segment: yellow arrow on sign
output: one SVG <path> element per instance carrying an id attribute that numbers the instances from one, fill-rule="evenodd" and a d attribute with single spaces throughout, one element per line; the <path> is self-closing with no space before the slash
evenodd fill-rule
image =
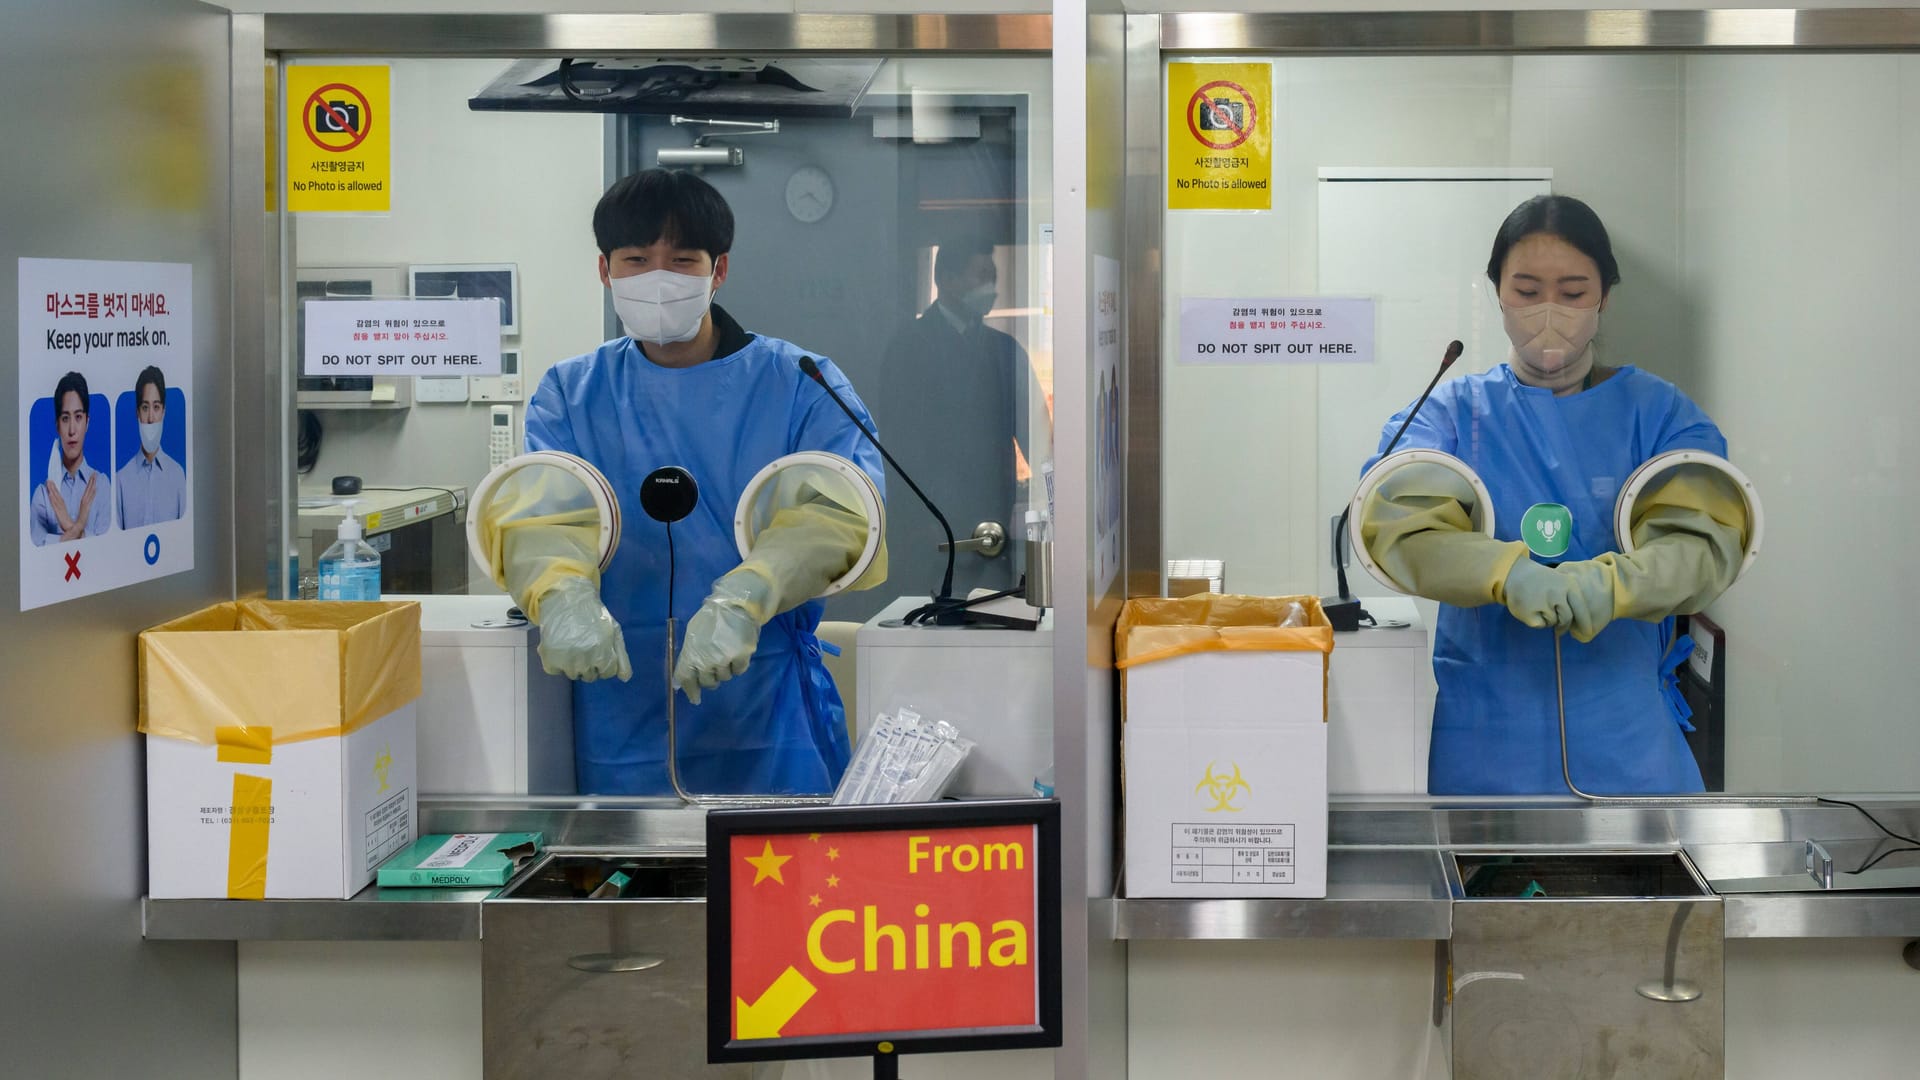
<path id="1" fill-rule="evenodd" d="M 744 1040 L 779 1037 L 782 1028 L 816 994 L 816 988 L 794 966 L 789 966 L 760 997 L 757 1002 L 750 1004 L 743 998 L 737 998 L 736 1038 Z"/>

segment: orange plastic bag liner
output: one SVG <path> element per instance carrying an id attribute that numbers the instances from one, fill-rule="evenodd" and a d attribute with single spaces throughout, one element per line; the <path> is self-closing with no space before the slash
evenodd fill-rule
<path id="1" fill-rule="evenodd" d="M 139 639 L 140 732 L 212 745 L 277 745 L 353 732 L 419 698 L 421 691 L 420 613 L 418 603 L 246 600 L 216 605 L 142 632 Z"/>
<path id="2" fill-rule="evenodd" d="M 1204 593 L 1180 598 L 1140 598 L 1126 601 L 1116 627 L 1115 651 L 1116 665 L 1122 669 L 1188 655 L 1218 651 L 1316 651 L 1329 656 L 1334 646 L 1333 631 L 1316 596 L 1263 597 Z M 1306 612 L 1306 626 L 1282 627 L 1291 604 L 1298 603 Z"/>

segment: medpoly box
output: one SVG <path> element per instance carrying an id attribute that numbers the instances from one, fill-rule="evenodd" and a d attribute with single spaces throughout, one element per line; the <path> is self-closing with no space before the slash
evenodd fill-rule
<path id="1" fill-rule="evenodd" d="M 414 840 L 416 791 L 415 700 L 421 695 L 419 610 L 417 604 L 243 601 L 219 604 L 140 634 L 140 730 L 146 734 L 150 895 L 156 898 L 349 898 L 372 880 L 378 864 Z"/>
<path id="2" fill-rule="evenodd" d="M 1316 598 L 1205 595 L 1128 601 L 1116 631 L 1116 660 L 1122 669 L 1126 887 L 1129 897 L 1322 897 L 1326 895 L 1327 773 L 1326 675 L 1334 637 Z"/>

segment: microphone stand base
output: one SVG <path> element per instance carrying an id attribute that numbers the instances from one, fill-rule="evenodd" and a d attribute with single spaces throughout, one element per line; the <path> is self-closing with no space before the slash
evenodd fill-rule
<path id="1" fill-rule="evenodd" d="M 1359 630 L 1364 611 L 1359 599 L 1332 596 L 1320 598 L 1324 613 L 1335 632 L 1351 632 Z"/>
<path id="2" fill-rule="evenodd" d="M 912 610 L 902 620 L 903 626 L 986 627 L 1004 629 L 1038 631 L 1040 621 L 974 610 L 973 605 L 1014 595 L 1018 590 L 1011 590 L 968 600 L 947 596 L 932 598 L 930 602 Z"/>

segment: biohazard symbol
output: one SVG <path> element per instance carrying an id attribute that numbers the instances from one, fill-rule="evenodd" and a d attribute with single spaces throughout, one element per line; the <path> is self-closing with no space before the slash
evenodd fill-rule
<path id="1" fill-rule="evenodd" d="M 393 764 L 390 748 L 383 748 L 382 752 L 375 760 L 373 766 L 373 773 L 379 784 L 378 792 L 386 792 L 389 788 L 389 780 L 388 776 Z"/>
<path id="2" fill-rule="evenodd" d="M 1233 764 L 1231 776 L 1217 775 L 1214 770 L 1213 763 L 1209 762 L 1205 773 L 1195 789 L 1195 794 L 1205 791 L 1216 803 L 1207 809 L 1208 813 L 1226 812 L 1241 812 L 1244 808 L 1234 805 L 1233 801 L 1240 792 L 1251 792 L 1250 785 L 1245 781 L 1237 764 Z"/>

